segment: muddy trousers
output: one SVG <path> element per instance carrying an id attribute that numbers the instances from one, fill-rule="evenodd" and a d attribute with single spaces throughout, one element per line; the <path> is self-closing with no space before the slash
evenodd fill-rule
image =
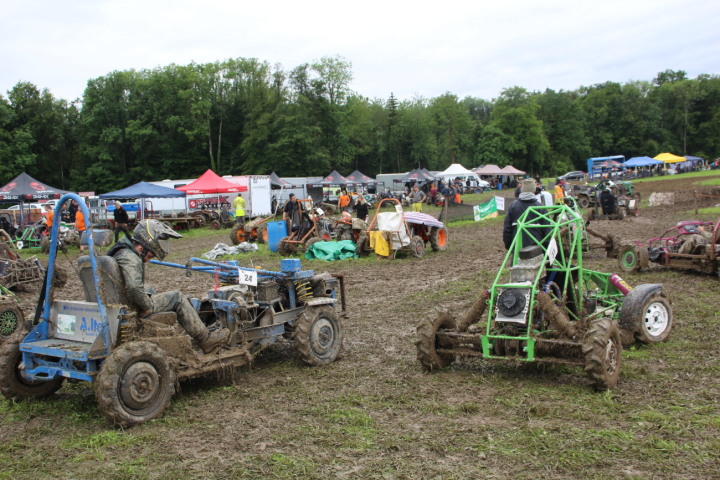
<path id="1" fill-rule="evenodd" d="M 186 296 L 178 291 L 170 291 L 151 295 L 154 308 L 152 313 L 156 313 L 174 311 L 177 316 L 178 322 L 189 335 L 194 339 L 201 342 L 207 338 L 208 334 L 208 329 L 202 322 L 199 316 Z"/>

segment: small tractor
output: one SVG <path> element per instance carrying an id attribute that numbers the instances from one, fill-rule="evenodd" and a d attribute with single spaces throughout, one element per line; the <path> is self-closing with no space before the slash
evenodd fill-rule
<path id="1" fill-rule="evenodd" d="M 34 256 L 29 257 L 25 259 L 21 257 L 14 241 L 5 231 L 0 229 L 0 285 L 8 289 L 25 288 L 42 282 L 46 271 L 38 258 Z M 54 280 L 56 286 L 61 287 L 65 285 L 66 281 L 66 277 L 64 271 L 58 268 Z"/>
<path id="2" fill-rule="evenodd" d="M 278 246 L 278 252 L 282 255 L 287 256 L 299 251 L 306 251 L 316 242 L 333 240 L 330 231 L 331 225 L 329 220 L 324 217 L 324 211 L 320 208 L 316 208 L 313 213 L 312 200 L 308 199 L 297 200 L 300 205 L 306 204 L 301 209 L 300 225 L 286 236 L 281 239 Z"/>
<path id="3" fill-rule="evenodd" d="M 667 339 L 673 323 L 672 309 L 659 284 L 646 284 L 631 288 L 618 276 L 586 269 L 582 262 L 583 219 L 576 211 L 563 205 L 530 207 L 518 220 L 516 235 L 490 290 L 483 291 L 463 318 L 455 319 L 448 313 L 439 313 L 436 318 L 422 322 L 417 329 L 417 357 L 425 370 L 432 371 L 448 366 L 458 356 L 473 356 L 488 359 L 502 359 L 523 362 L 544 362 L 583 366 L 598 391 L 614 388 L 619 380 L 623 346 L 636 343 L 653 344 Z"/>
<path id="4" fill-rule="evenodd" d="M 448 236 L 447 231 L 443 223 L 429 215 L 416 212 L 403 212 L 401 201 L 392 197 L 379 201 L 376 211 L 369 223 L 357 240 L 356 245 L 357 253 L 362 256 L 374 251 L 379 257 L 394 258 L 398 252 L 408 252 L 413 256 L 419 258 L 424 256 L 426 243 L 429 243 L 433 251 L 442 251 L 446 249 Z M 394 206 L 394 211 L 381 212 L 383 206 Z M 387 254 L 380 253 L 384 249 L 387 244 Z M 383 246 L 377 247 L 379 241 Z"/>
<path id="5" fill-rule="evenodd" d="M 248 242 L 267 243 L 268 239 L 268 234 L 266 226 L 266 222 L 274 218 L 274 216 L 269 216 L 265 217 L 258 217 L 247 222 L 246 223 L 236 222 L 230 233 L 230 240 L 233 245 L 237 245 L 243 242 Z"/>
<path id="6" fill-rule="evenodd" d="M 575 185 L 569 195 L 575 198 L 579 207 L 591 210 L 588 214 L 590 219 L 622 220 L 626 216 L 637 216 L 639 211 L 640 194 L 635 191 L 631 182 L 615 182 L 608 180 L 603 180 L 594 186 L 581 186 Z"/>
<path id="7" fill-rule="evenodd" d="M 195 258 L 185 265 L 166 264 L 190 272 L 210 273 L 216 279 L 215 284 L 203 298 L 189 300 L 209 330 L 225 328 L 232 332 L 228 344 L 215 353 L 205 353 L 178 324 L 175 312 L 157 313 L 143 318 L 129 308 L 123 277 L 115 258 L 107 256 L 96 256 L 93 238 L 88 236 L 89 255 L 77 259 L 86 301 L 59 300 L 53 293 L 53 279 L 56 248 L 51 248 L 48 275 L 38 307 L 36 320 L 7 339 L 0 350 L 0 392 L 10 400 L 48 397 L 60 388 L 65 380 L 93 383 L 100 412 L 115 425 L 130 426 L 161 417 L 181 381 L 211 373 L 229 373 L 235 368 L 249 365 L 261 349 L 284 338 L 293 341 L 300 360 L 309 365 L 323 365 L 334 361 L 341 351 L 343 340 L 341 317 L 346 314 L 343 276 L 301 270 L 299 259 L 282 259 L 280 272 L 241 267 L 234 263 L 217 263 Z M 56 213 L 51 235 L 51 244 L 57 243 L 59 217 Z M 80 200 L 75 194 L 65 194 L 57 208 L 70 199 Z M 84 202 L 78 202 L 85 211 Z"/>
<path id="8" fill-rule="evenodd" d="M 692 270 L 720 275 L 720 237 L 720 219 L 716 222 L 690 221 L 682 221 L 665 231 L 662 235 L 650 239 L 646 242 L 628 242 L 621 246 L 617 255 L 620 267 L 623 271 L 630 272 L 638 271 L 642 268 L 647 268 L 651 263 L 680 270 Z M 704 239 L 700 233 L 702 228 L 709 239 Z"/>

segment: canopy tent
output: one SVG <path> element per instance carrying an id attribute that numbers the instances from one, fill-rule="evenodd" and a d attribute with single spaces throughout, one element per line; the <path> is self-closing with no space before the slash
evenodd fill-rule
<path id="1" fill-rule="evenodd" d="M 205 173 L 201 175 L 198 179 L 191 183 L 177 188 L 177 190 L 180 190 L 189 194 L 207 194 L 230 193 L 237 193 L 247 191 L 247 187 L 236 184 L 226 180 L 219 176 L 209 168 Z"/>
<path id="2" fill-rule="evenodd" d="M 356 170 L 345 177 L 348 181 L 357 185 L 361 185 L 365 184 L 370 185 L 374 185 L 378 182 L 375 180 L 359 171 L 360 170 Z"/>
<path id="3" fill-rule="evenodd" d="M 186 193 L 177 189 L 157 185 L 142 181 L 129 187 L 119 190 L 98 195 L 100 199 L 111 200 L 117 200 L 143 198 L 174 198 L 185 197 Z"/>
<path id="4" fill-rule="evenodd" d="M 507 165 L 501 169 L 502 175 L 524 175 L 526 172 L 520 170 L 510 165 Z"/>
<path id="5" fill-rule="evenodd" d="M 654 158 L 654 159 L 659 160 L 665 163 L 675 163 L 687 161 L 685 157 L 681 157 L 670 153 L 665 152 L 660 154 L 655 157 Z"/>
<path id="6" fill-rule="evenodd" d="M 658 160 L 645 156 L 641 157 L 633 157 L 626 161 L 622 166 L 630 168 L 635 167 L 640 167 L 658 165 L 663 163 L 662 161 Z"/>
<path id="7" fill-rule="evenodd" d="M 686 154 L 685 158 L 687 161 L 692 163 L 699 162 L 704 162 L 704 158 L 695 156 L 687 156 Z"/>
<path id="8" fill-rule="evenodd" d="M 418 169 L 414 169 L 403 177 L 399 179 L 394 180 L 395 183 L 420 182 L 426 182 L 433 181 L 436 179 L 431 175 L 425 174 L 422 170 Z"/>
<path id="9" fill-rule="evenodd" d="M 497 175 L 501 175 L 505 174 L 503 170 L 498 166 L 493 164 L 489 164 L 482 167 L 475 168 L 475 173 L 478 175 L 492 176 Z"/>
<path id="10" fill-rule="evenodd" d="M 283 188 L 290 187 L 293 185 L 292 184 L 281 178 L 274 172 L 273 171 L 270 175 L 270 181 L 272 186 L 280 187 Z"/>
<path id="11" fill-rule="evenodd" d="M 43 200 L 58 199 L 63 195 L 70 192 L 52 187 L 38 181 L 26 173 L 23 172 L 0 189 L 0 200 L 19 202 L 30 202 Z"/>
<path id="12" fill-rule="evenodd" d="M 319 187 L 342 186 L 340 187 L 346 186 L 351 183 L 346 178 L 341 175 L 334 169 L 330 174 L 318 182 L 308 184 L 308 186 L 313 187 Z"/>
<path id="13" fill-rule="evenodd" d="M 426 176 L 431 177 L 436 180 L 437 176 L 431 172 L 426 168 L 421 168 L 423 169 L 420 169 Z"/>
<path id="14" fill-rule="evenodd" d="M 473 176 L 477 173 L 466 168 L 460 164 L 454 163 L 447 168 L 443 171 L 438 173 L 437 176 L 447 178 L 447 177 L 468 176 Z"/>

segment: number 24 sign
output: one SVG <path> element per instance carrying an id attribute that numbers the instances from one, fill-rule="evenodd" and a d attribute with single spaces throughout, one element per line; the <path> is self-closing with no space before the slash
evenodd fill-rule
<path id="1" fill-rule="evenodd" d="M 258 277 L 257 272 L 253 271 L 245 270 L 238 269 L 238 283 L 253 286 L 257 286 L 257 279 Z"/>

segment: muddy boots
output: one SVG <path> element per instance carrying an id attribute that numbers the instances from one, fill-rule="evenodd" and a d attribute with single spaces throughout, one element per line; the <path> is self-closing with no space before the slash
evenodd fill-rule
<path id="1" fill-rule="evenodd" d="M 223 346 L 227 345 L 230 337 L 230 330 L 223 328 L 208 333 L 207 337 L 203 340 L 199 342 L 200 346 L 205 353 L 210 353 Z"/>

